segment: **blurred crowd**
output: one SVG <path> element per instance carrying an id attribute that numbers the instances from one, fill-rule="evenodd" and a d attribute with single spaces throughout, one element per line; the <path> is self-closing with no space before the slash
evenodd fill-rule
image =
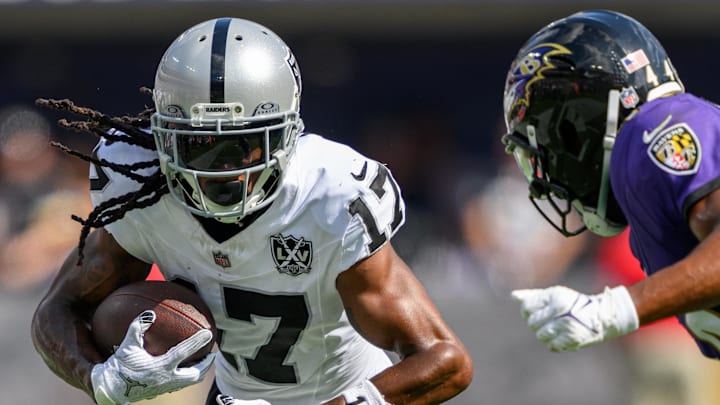
<path id="1" fill-rule="evenodd" d="M 527 199 L 527 185 L 500 143 L 503 75 L 517 42 L 484 40 L 466 43 L 345 43 L 324 38 L 290 38 L 304 74 L 305 86 L 303 113 L 307 129 L 343 142 L 388 165 L 401 187 L 407 203 L 407 222 L 396 238 L 396 248 L 418 275 L 443 314 L 468 347 L 475 361 L 476 376 L 470 388 L 450 403 L 458 405 L 494 404 L 611 405 L 708 405 L 720 402 L 713 380 L 720 376 L 720 366 L 702 358 L 676 320 L 664 321 L 616 341 L 572 353 L 552 353 L 534 339 L 509 294 L 511 289 L 547 286 L 558 282 L 586 292 L 643 277 L 627 246 L 627 233 L 605 241 L 586 234 L 566 240 L 541 218 Z M 96 49 L 93 59 L 81 58 L 89 49 L 70 49 L 62 55 L 55 49 L 56 73 L 39 84 L 18 80 L 0 100 L 0 319 L 5 326 L 0 338 L 0 392 L 13 394 L 13 404 L 92 404 L 89 398 L 52 375 L 32 348 L 28 327 L 35 306 L 68 252 L 77 245 L 80 226 L 70 215 L 86 216 L 90 209 L 87 163 L 65 154 L 49 142 L 58 140 L 87 154 L 96 142 L 90 134 L 67 134 L 55 125 L 57 114 L 37 109 L 31 102 L 36 97 L 78 97 L 78 101 L 117 114 L 139 111 L 148 100 L 139 102 L 133 89 L 151 83 L 159 44 L 124 44 L 110 53 L 107 46 Z M 194 405 L 202 402 L 210 379 L 201 385 L 145 403 L 150 404 Z M 23 78 L 20 64 L 37 65 L 30 50 L 5 48 L 13 63 L 0 69 Z M 102 62 L 117 57 L 113 75 Z M 105 73 L 92 81 L 83 76 L 102 69 Z M 490 62 L 482 54 L 498 56 Z"/>

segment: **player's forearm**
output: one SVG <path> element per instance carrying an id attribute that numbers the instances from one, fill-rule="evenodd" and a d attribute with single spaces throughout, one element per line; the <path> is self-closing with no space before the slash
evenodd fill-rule
<path id="1" fill-rule="evenodd" d="M 406 357 L 401 361 L 373 378 L 371 380 L 385 396 L 386 401 L 394 405 L 403 404 L 433 404 L 443 402 L 457 395 L 465 389 L 471 382 L 473 373 L 473 366 L 466 351 L 459 342 L 451 342 L 441 341 L 421 352 L 417 352 Z"/>
<path id="2" fill-rule="evenodd" d="M 720 252 L 720 232 L 714 231 L 684 259 L 657 272 L 643 280 L 628 288 L 636 308 L 641 325 L 647 324 L 666 317 L 714 307 L 720 304 L 720 263 L 717 259 L 717 252 Z"/>
<path id="3" fill-rule="evenodd" d="M 85 322 L 74 314 L 67 304 L 60 304 L 46 300 L 37 309 L 33 318 L 31 326 L 32 339 L 36 349 L 52 371 L 69 384 L 84 391 L 92 397 L 92 385 L 90 379 L 90 372 L 94 364 L 103 360 L 95 349 Z"/>
<path id="4" fill-rule="evenodd" d="M 465 350 L 459 343 L 447 342 L 441 342 L 422 352 L 417 352 L 404 358 L 403 360 L 370 379 L 371 390 L 376 392 L 366 392 L 367 385 L 351 390 L 353 394 L 345 393 L 354 398 L 364 398 L 364 403 L 386 403 L 394 405 L 409 404 L 435 404 L 444 402 L 462 392 L 471 382 L 473 373 L 472 364 Z M 322 405 L 347 405 L 344 394 Z"/>

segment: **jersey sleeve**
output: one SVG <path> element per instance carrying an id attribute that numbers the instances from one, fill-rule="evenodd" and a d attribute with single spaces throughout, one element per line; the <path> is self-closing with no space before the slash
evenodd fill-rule
<path id="1" fill-rule="evenodd" d="M 132 179 L 109 167 L 91 163 L 89 172 L 92 205 L 96 208 L 104 204 L 106 212 L 111 211 L 117 212 L 121 200 L 126 196 L 140 189 L 141 185 L 138 181 Z M 148 263 L 152 262 L 147 251 L 148 244 L 146 238 L 147 232 L 143 232 L 141 223 L 135 220 L 133 211 L 128 211 L 119 219 L 108 224 L 104 227 L 127 252 L 137 258 Z M 122 142 L 108 142 L 103 137 L 93 151 L 93 156 L 102 161 L 106 161 L 118 165 L 130 165 L 140 162 L 147 162 L 157 159 L 156 152 Z M 132 171 L 139 176 L 151 176 L 159 167 L 151 167 Z"/>
<path id="2" fill-rule="evenodd" d="M 649 160 L 648 166 L 652 176 L 659 179 L 657 183 L 664 185 L 673 197 L 673 206 L 682 216 L 685 221 L 690 209 L 696 202 L 718 186 L 719 179 L 717 174 L 720 167 L 720 159 L 716 153 L 711 153 L 720 147 L 720 127 L 712 123 L 718 120 L 708 120 L 705 114 L 718 114 L 717 107 L 706 112 L 707 106 L 703 106 L 703 113 L 699 114 L 694 111 L 682 117 L 677 121 L 670 121 L 670 125 L 651 140 L 647 146 L 645 158 Z"/>
<path id="3" fill-rule="evenodd" d="M 720 149 L 720 127 L 713 127 L 711 132 L 699 134 L 694 133 L 692 128 L 688 126 L 686 136 L 692 136 L 690 143 L 693 148 L 696 149 L 696 159 L 694 171 L 691 175 L 685 176 L 673 176 L 672 180 L 684 218 L 688 218 L 690 208 L 701 199 L 720 186 L 720 154 L 714 152 Z"/>
<path id="4" fill-rule="evenodd" d="M 717 108 L 704 104 L 693 104 L 691 108 L 681 106 L 655 113 L 651 111 L 642 119 L 629 121 L 623 128 L 621 134 L 625 139 L 613 153 L 613 166 L 611 178 L 613 189 L 626 214 L 639 219 L 644 224 L 674 224 L 677 228 L 686 227 L 688 213 L 693 204 L 720 185 L 720 179 L 717 174 L 720 167 L 720 157 L 713 151 L 720 147 L 720 126 L 708 116 L 719 115 Z"/>
<path id="5" fill-rule="evenodd" d="M 361 167 L 351 174 L 356 184 L 356 194 L 348 200 L 347 208 L 350 220 L 342 241 L 342 268 L 347 269 L 360 260 L 370 256 L 376 252 L 390 240 L 404 223 L 405 219 L 405 205 L 398 185 L 385 165 L 369 159 L 364 159 Z"/>

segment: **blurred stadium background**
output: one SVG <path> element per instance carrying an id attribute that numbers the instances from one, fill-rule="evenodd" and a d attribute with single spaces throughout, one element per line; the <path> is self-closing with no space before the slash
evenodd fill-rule
<path id="1" fill-rule="evenodd" d="M 184 29 L 209 17 L 232 16 L 256 20 L 280 34 L 295 51 L 304 79 L 302 114 L 309 130 L 352 145 L 389 166 L 402 187 L 408 204 L 408 222 L 397 238 L 396 247 L 416 271 L 445 316 L 470 349 L 477 372 L 472 387 L 449 403 L 460 405 L 490 404 L 607 405 L 700 405 L 720 403 L 718 364 L 703 359 L 674 321 L 660 322 L 632 336 L 574 353 L 552 354 L 533 338 L 507 294 L 513 288 L 563 283 L 591 292 L 608 283 L 630 282 L 641 276 L 623 241 L 626 235 L 604 241 L 587 235 L 566 241 L 541 219 L 526 199 L 526 187 L 502 149 L 502 93 L 506 70 L 523 41 L 546 23 L 577 10 L 602 7 L 629 13 L 647 25 L 665 45 L 689 92 L 720 101 L 719 4 L 713 0 L 632 0 L 618 1 L 540 0 L 414 1 L 246 0 L 242 1 L 0 0 L 0 323 L 0 404 L 92 404 L 89 398 L 55 378 L 32 348 L 28 326 L 33 310 L 63 258 L 76 245 L 78 227 L 69 215 L 88 213 L 87 165 L 48 146 L 51 139 L 88 152 L 95 142 L 90 135 L 69 133 L 54 125 L 60 114 L 34 107 L 36 97 L 67 98 L 112 114 L 136 113 L 152 101 L 137 90 L 142 86 L 152 86 L 156 65 L 166 46 Z M 146 402 L 150 404 L 195 405 L 204 400 L 206 384 Z"/>

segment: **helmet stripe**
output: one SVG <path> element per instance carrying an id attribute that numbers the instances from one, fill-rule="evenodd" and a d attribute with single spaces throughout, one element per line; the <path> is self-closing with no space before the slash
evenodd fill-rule
<path id="1" fill-rule="evenodd" d="M 225 102 L 225 60 L 227 37 L 231 18 L 221 18 L 216 21 L 213 33 L 210 76 L 210 103 L 221 103 Z"/>

